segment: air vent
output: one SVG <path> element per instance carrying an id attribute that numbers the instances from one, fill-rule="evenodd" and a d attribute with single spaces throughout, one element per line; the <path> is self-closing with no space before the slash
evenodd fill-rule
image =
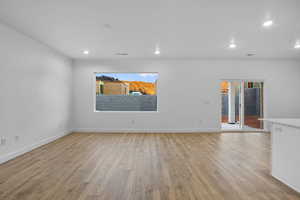
<path id="1" fill-rule="evenodd" d="M 123 56 L 127 56 L 129 54 L 127 53 L 117 53 L 114 55 Z"/>
<path id="2" fill-rule="evenodd" d="M 109 24 L 105 24 L 102 26 L 106 29 L 111 29 L 113 27 Z"/>
<path id="3" fill-rule="evenodd" d="M 248 53 L 247 55 L 246 53 L 246 56 L 251 57 L 251 56 L 255 56 L 256 55 L 252 53 Z"/>

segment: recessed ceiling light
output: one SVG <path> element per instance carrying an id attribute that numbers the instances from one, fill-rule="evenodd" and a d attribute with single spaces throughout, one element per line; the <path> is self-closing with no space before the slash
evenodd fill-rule
<path id="1" fill-rule="evenodd" d="M 88 50 L 84 50 L 83 53 L 83 54 L 88 55 L 89 53 L 89 51 Z"/>
<path id="2" fill-rule="evenodd" d="M 263 27 L 269 27 L 273 25 L 273 21 L 272 20 L 268 20 L 263 23 Z"/>
<path id="3" fill-rule="evenodd" d="M 234 43 L 230 43 L 232 44 L 229 44 L 229 48 L 232 49 L 234 49 L 238 46 Z"/>
<path id="4" fill-rule="evenodd" d="M 297 42 L 294 47 L 296 49 L 300 49 L 300 42 Z"/>
<path id="5" fill-rule="evenodd" d="M 158 42 L 155 46 L 155 49 L 154 54 L 156 55 L 160 55 L 161 51 L 160 53 L 160 48 Z"/>

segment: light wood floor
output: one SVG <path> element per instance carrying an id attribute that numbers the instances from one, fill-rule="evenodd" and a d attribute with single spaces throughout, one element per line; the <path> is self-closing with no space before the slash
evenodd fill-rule
<path id="1" fill-rule="evenodd" d="M 4 164 L 0 165 L 0 200 L 7 200 L 97 200 L 208 200 L 300 200 L 300 195 L 270 176 L 270 137 L 267 133 L 182 134 L 99 134 L 75 133 L 44 146 Z"/>

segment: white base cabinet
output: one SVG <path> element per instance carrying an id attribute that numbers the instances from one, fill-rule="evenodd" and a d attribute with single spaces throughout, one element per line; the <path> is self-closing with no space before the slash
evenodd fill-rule
<path id="1" fill-rule="evenodd" d="M 276 122 L 273 122 L 270 120 L 272 122 L 271 131 L 272 137 L 271 135 L 272 151 L 272 176 L 273 176 L 300 193 L 300 127 L 293 126 L 286 124 L 280 124 Z"/>

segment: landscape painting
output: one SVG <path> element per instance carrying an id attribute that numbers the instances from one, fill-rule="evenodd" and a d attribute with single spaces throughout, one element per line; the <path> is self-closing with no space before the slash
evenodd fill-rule
<path id="1" fill-rule="evenodd" d="M 96 73 L 96 111 L 157 111 L 157 91 L 158 73 L 152 73 Z"/>

